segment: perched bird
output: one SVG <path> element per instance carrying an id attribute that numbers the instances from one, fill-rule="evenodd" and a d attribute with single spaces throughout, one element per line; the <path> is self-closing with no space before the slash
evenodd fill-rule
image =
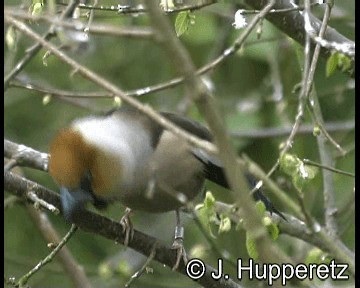
<path id="1" fill-rule="evenodd" d="M 125 206 L 131 209 L 157 213 L 175 210 L 179 216 L 178 211 L 186 202 L 191 200 L 202 191 L 205 178 L 225 187 L 229 187 L 220 162 L 215 155 L 210 155 L 201 149 L 192 147 L 182 138 L 165 129 L 146 115 L 134 109 L 128 108 L 121 108 L 102 116 L 92 116 L 76 120 L 69 127 L 58 132 L 50 145 L 49 172 L 60 187 L 61 200 L 64 216 L 69 221 L 73 220 L 77 212 L 84 208 L 85 202 L 91 202 L 97 207 L 101 207 L 113 201 L 119 201 Z M 180 127 L 204 140 L 212 141 L 212 137 L 208 129 L 194 121 L 179 115 L 165 112 L 160 114 Z M 175 234 L 175 239 L 173 247 L 182 251 L 183 230 L 178 219 Z M 254 195 L 255 200 L 262 200 L 269 211 L 282 215 L 261 192 L 257 191 Z M 122 221 L 124 225 L 129 224 L 128 211 Z M 126 234 L 126 243 L 131 237 L 130 233 Z"/>

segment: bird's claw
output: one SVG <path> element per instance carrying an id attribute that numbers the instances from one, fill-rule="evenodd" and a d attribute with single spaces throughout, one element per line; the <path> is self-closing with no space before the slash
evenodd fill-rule
<path id="1" fill-rule="evenodd" d="M 172 269 L 174 271 L 178 269 L 181 260 L 182 258 L 185 265 L 188 263 L 186 252 L 183 243 L 183 238 L 176 238 L 173 243 L 171 249 L 177 250 L 177 256 L 175 264 Z"/>
<path id="2" fill-rule="evenodd" d="M 121 232 L 125 233 L 124 245 L 127 246 L 132 238 L 133 238 L 134 232 L 133 225 L 131 220 L 129 216 L 131 211 L 131 209 L 130 208 L 126 208 L 125 213 L 122 218 L 121 217 L 120 224 L 122 225 L 123 231 Z"/>

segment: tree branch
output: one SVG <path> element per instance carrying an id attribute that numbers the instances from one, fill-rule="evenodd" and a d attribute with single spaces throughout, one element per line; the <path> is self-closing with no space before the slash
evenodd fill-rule
<path id="1" fill-rule="evenodd" d="M 107 24 L 102 24 L 92 23 L 89 26 L 87 23 L 66 21 L 46 15 L 33 15 L 29 14 L 17 9 L 11 8 L 5 8 L 4 13 L 12 16 L 18 19 L 25 20 L 29 20 L 35 22 L 46 22 L 59 27 L 69 28 L 73 30 L 82 32 L 86 29 L 87 33 L 90 33 L 96 35 L 102 35 L 131 38 L 149 39 L 153 39 L 153 30 L 143 27 L 129 27 L 119 26 Z"/>
<path id="2" fill-rule="evenodd" d="M 34 46 L 29 49 L 27 49 L 27 52 L 25 56 L 16 64 L 14 68 L 9 74 L 5 76 L 4 81 L 4 91 L 6 91 L 8 87 L 10 80 L 11 80 L 22 71 L 29 62 L 40 50 L 42 46 L 40 43 L 36 43 Z M 66 18 L 72 14 L 74 10 L 77 6 L 79 2 L 79 0 L 71 0 L 65 9 L 62 13 L 60 17 L 60 19 Z M 50 40 L 55 35 L 53 30 L 54 26 L 52 25 L 43 37 L 43 40 L 46 41 Z"/>
<path id="3" fill-rule="evenodd" d="M 153 23 L 153 27 L 158 31 L 161 45 L 163 43 L 164 50 L 171 59 L 173 63 L 184 78 L 188 89 L 192 94 L 191 96 L 204 116 L 214 136 L 215 142 L 219 148 L 219 156 L 222 161 L 226 175 L 231 187 L 238 206 L 244 210 L 243 216 L 246 229 L 252 235 L 258 249 L 260 258 L 264 263 L 277 262 L 293 262 L 284 253 L 275 247 L 269 238 L 261 222 L 261 219 L 256 210 L 250 195 L 245 191 L 249 191 L 242 169 L 236 160 L 237 156 L 230 144 L 229 138 L 213 97 L 209 92 L 203 82 L 197 77 L 195 67 L 188 53 L 174 33 L 172 28 L 165 15 L 161 13 L 156 3 L 149 1 L 147 5 Z M 228 51 L 229 54 L 234 53 L 243 43 L 256 24 L 268 13 L 275 1 L 270 1 L 268 5 L 255 17 L 234 44 L 234 50 Z"/>
<path id="4" fill-rule="evenodd" d="M 44 47 L 48 49 L 51 53 L 70 66 L 78 73 L 82 75 L 86 78 L 97 84 L 116 96 L 120 97 L 122 100 L 148 116 L 156 122 L 176 135 L 183 138 L 190 144 L 201 148 L 210 153 L 216 153 L 217 149 L 212 143 L 203 140 L 189 133 L 170 122 L 149 106 L 145 105 L 133 98 L 127 95 L 115 85 L 108 81 L 71 58 L 57 48 L 52 44 L 45 40 L 23 23 L 15 19 L 11 16 L 4 14 L 5 21 L 14 25 L 17 29 L 40 43 Z"/>
<path id="5" fill-rule="evenodd" d="M 280 15 L 276 14 L 269 14 L 265 17 L 268 20 L 278 28 L 300 44 L 304 46 L 305 44 L 306 32 L 304 28 L 305 26 L 305 22 L 303 12 L 299 11 L 292 11 Z M 348 45 L 350 47 L 355 47 L 355 43 L 344 36 L 329 26 L 323 38 L 329 42 L 331 42 Z M 294 8 L 295 4 L 293 4 L 291 0 L 277 0 L 274 6 L 275 10 L 283 9 L 287 9 Z M 265 0 L 245 0 L 245 3 L 249 6 L 255 9 L 262 9 L 266 5 L 267 1 Z M 320 30 L 321 25 L 321 21 L 314 16 L 310 14 L 309 18 L 316 35 L 318 35 Z M 327 57 L 331 55 L 332 50 L 326 47 L 322 47 L 321 52 L 321 56 Z M 355 64 L 355 60 L 354 57 L 351 58 L 353 68 Z M 352 73 L 352 77 L 354 77 L 354 70 Z"/>
<path id="6" fill-rule="evenodd" d="M 4 140 L 4 157 L 15 160 L 17 165 L 26 167 L 30 167 L 38 170 L 47 171 L 48 167 L 48 153 L 42 153 L 24 145 L 20 145 L 5 139 Z"/>
<path id="7" fill-rule="evenodd" d="M 97 234 L 118 243 L 124 243 L 125 236 L 123 232 L 123 228 L 120 223 L 86 210 L 82 210 L 74 220 L 74 224 L 84 231 Z M 27 193 L 30 187 L 37 197 L 55 206 L 61 211 L 61 207 L 59 195 L 51 191 L 35 182 L 26 179 L 11 172 L 4 172 L 4 189 L 10 193 L 31 202 L 27 197 Z M 159 262 L 169 267 L 173 267 L 176 261 L 176 251 L 169 246 L 162 243 L 157 239 L 139 231 L 135 230 L 134 235 L 128 246 L 140 253 L 146 256 L 150 256 L 154 246 L 156 247 L 154 259 Z M 223 287 L 238 288 L 242 287 L 231 279 L 216 281 L 211 276 L 211 272 L 218 273 L 213 267 L 206 265 L 206 272 L 204 276 L 197 281 L 205 287 L 218 288 Z M 187 276 L 184 264 L 181 261 L 178 271 L 177 272 Z"/>

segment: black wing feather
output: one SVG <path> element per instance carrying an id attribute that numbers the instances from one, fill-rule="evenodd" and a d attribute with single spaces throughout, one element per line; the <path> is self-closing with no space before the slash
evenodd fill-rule
<path id="1" fill-rule="evenodd" d="M 194 149 L 193 154 L 196 158 L 204 164 L 204 172 L 205 178 L 225 188 L 230 189 L 229 185 L 225 175 L 224 170 L 220 162 L 216 157 L 208 155 L 207 153 L 199 149 Z M 209 130 L 204 126 L 197 122 L 180 115 L 168 112 L 161 112 L 161 115 L 186 131 L 206 141 L 212 142 L 213 138 Z M 265 205 L 266 209 L 271 213 L 275 213 L 285 220 L 286 220 L 285 216 L 275 208 L 269 199 L 265 196 L 261 190 L 258 190 L 254 192 L 253 196 L 256 201 L 262 201 Z M 161 126 L 150 118 L 148 118 L 148 123 L 153 123 L 147 127 L 153 130 L 153 136 L 154 134 L 153 145 L 156 146 L 158 140 L 164 130 L 162 126 Z M 122 108 L 109 111 L 107 114 L 108 115 L 118 111 L 132 115 L 137 114 L 136 117 L 147 117 L 142 113 L 133 108 Z M 256 179 L 251 175 L 245 175 L 251 188 L 255 187 L 256 183 Z"/>

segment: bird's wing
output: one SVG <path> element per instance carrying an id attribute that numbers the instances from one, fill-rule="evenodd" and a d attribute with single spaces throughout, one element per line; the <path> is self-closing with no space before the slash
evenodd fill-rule
<path id="1" fill-rule="evenodd" d="M 204 167 L 204 172 L 205 178 L 225 188 L 230 189 L 229 184 L 226 178 L 223 166 L 220 160 L 216 155 L 212 155 L 203 150 L 199 148 L 193 148 L 192 153 L 199 161 L 203 163 Z M 212 142 L 213 138 L 209 130 L 204 126 L 194 121 L 179 115 L 165 112 L 161 114 L 172 122 L 188 132 L 193 134 L 206 141 Z M 272 203 L 264 194 L 260 188 L 254 192 L 253 196 L 256 201 L 262 201 L 269 212 L 278 214 L 282 218 L 286 220 L 285 216 L 281 212 L 276 209 Z M 255 187 L 257 181 L 253 176 L 247 173 L 246 175 L 250 188 Z"/>

